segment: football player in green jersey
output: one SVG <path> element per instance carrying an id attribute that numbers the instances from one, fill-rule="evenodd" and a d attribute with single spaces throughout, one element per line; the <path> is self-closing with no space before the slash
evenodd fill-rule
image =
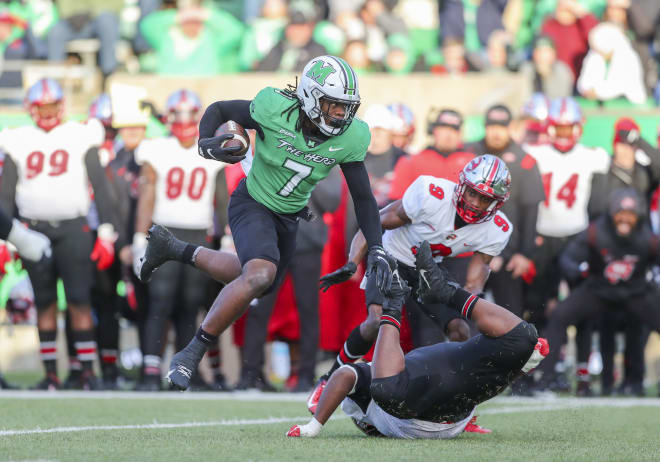
<path id="1" fill-rule="evenodd" d="M 306 205 L 314 186 L 337 164 L 341 167 L 353 199 L 358 222 L 368 243 L 367 271 L 373 282 L 382 289 L 389 288 L 395 263 L 382 247 L 380 219 L 376 202 L 371 192 L 368 175 L 363 162 L 371 138 L 367 125 L 355 116 L 360 100 L 357 78 L 352 68 L 343 59 L 333 56 L 321 56 L 311 60 L 305 67 L 298 86 L 282 90 L 268 87 L 260 91 L 252 101 L 238 100 L 217 102 L 208 107 L 200 123 L 199 154 L 205 158 L 230 163 L 241 161 L 245 157 L 234 155 L 238 148 L 222 147 L 222 142 L 234 136 L 230 134 L 214 136 L 218 127 L 231 119 L 245 128 L 257 130 L 254 157 L 246 180 L 242 181 L 232 195 L 228 211 L 229 223 L 238 256 L 195 246 L 178 240 L 162 227 L 153 226 L 145 256 L 138 270 L 141 280 L 147 281 L 154 270 L 165 261 L 173 259 L 193 265 L 227 284 L 219 294 L 193 340 L 173 357 L 168 375 L 171 388 L 185 390 L 201 359 L 209 346 L 217 343 L 218 335 L 243 314 L 252 300 L 269 292 L 279 285 L 294 251 L 298 219 L 310 219 Z"/>

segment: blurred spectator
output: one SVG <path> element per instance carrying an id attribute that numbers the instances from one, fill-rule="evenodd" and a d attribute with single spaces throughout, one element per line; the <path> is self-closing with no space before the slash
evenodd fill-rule
<path id="1" fill-rule="evenodd" d="M 119 23 L 118 16 L 123 4 L 123 0 L 109 0 L 102 2 L 91 0 L 56 0 L 60 19 L 50 30 L 48 34 L 48 60 L 53 61 L 64 61 L 67 55 L 67 45 L 70 40 L 96 38 L 100 41 L 98 60 L 100 69 L 104 76 L 111 74 L 117 68 L 117 62 L 115 54 L 115 48 L 119 38 Z"/>
<path id="2" fill-rule="evenodd" d="M 450 109 L 443 109 L 438 112 L 436 117 L 431 120 L 428 126 L 428 132 L 433 138 L 433 143 L 417 155 L 401 158 L 395 166 L 389 195 L 390 200 L 401 199 L 405 191 L 419 175 L 429 175 L 447 178 L 447 166 L 445 159 L 460 149 L 462 145 L 461 130 L 463 118 L 457 111 Z M 467 163 L 466 159 L 462 164 L 461 168 Z"/>
<path id="3" fill-rule="evenodd" d="M 607 201 L 612 191 L 622 188 L 633 188 L 648 202 L 660 178 L 660 151 L 654 147 L 640 136 L 640 127 L 632 118 L 620 118 L 615 124 L 614 128 L 613 155 L 609 170 L 603 174 L 595 174 L 592 180 L 592 192 L 589 203 L 589 212 L 591 217 L 595 218 L 607 211 Z"/>
<path id="4" fill-rule="evenodd" d="M 506 71 L 509 67 L 510 62 L 509 57 L 509 51 L 511 48 L 511 39 L 509 33 L 503 30 L 494 30 L 489 37 L 485 54 L 474 55 L 472 59 L 480 71 Z"/>
<path id="5" fill-rule="evenodd" d="M 35 40 L 30 29 L 29 23 L 19 14 L 23 13 L 14 2 L 7 7 L 0 7 L 0 56 L 5 60 L 15 60 L 34 59 L 38 57 L 35 47 Z M 22 75 L 20 71 L 3 71 L 0 77 L 0 87 L 14 87 L 18 88 L 22 87 Z"/>
<path id="6" fill-rule="evenodd" d="M 432 73 L 443 74 L 462 74 L 471 70 L 470 64 L 466 58 L 466 53 L 463 40 L 459 38 L 448 37 L 444 39 L 442 51 L 445 63 L 431 66 L 430 70 Z"/>
<path id="7" fill-rule="evenodd" d="M 399 0 L 391 3 L 397 4 L 393 7 L 393 12 L 402 19 L 408 31 L 414 53 L 418 56 L 431 52 L 438 48 L 439 42 L 439 31 L 440 19 L 438 7 L 438 0 Z"/>
<path id="8" fill-rule="evenodd" d="M 392 136 L 392 144 L 403 151 L 407 153 L 414 138 L 415 130 L 415 117 L 410 107 L 402 103 L 394 103 L 387 106 L 387 107 L 397 120 Z"/>
<path id="9" fill-rule="evenodd" d="M 327 54 L 326 48 L 314 39 L 314 32 L 318 18 L 315 6 L 309 2 L 296 2 L 289 7 L 289 22 L 285 28 L 282 38 L 256 66 L 256 71 L 267 71 L 296 72 L 301 71 L 306 63 L 313 57 Z"/>
<path id="10" fill-rule="evenodd" d="M 532 259 L 535 248 L 536 224 L 539 203 L 545 198 L 541 177 L 535 160 L 524 152 L 522 148 L 512 140 L 510 133 L 512 118 L 510 110 L 505 105 L 495 105 L 488 109 L 485 115 L 485 136 L 482 140 L 466 145 L 465 150 L 473 153 L 477 156 L 491 154 L 496 156 L 506 163 L 511 175 L 511 193 L 508 201 L 504 203 L 502 210 L 513 226 L 513 232 L 507 246 L 500 256 L 494 257 L 490 265 L 493 272 L 490 277 L 488 285 L 497 303 L 521 317 L 523 310 L 523 279 L 532 277 L 534 272 Z"/>
<path id="11" fill-rule="evenodd" d="M 145 39 L 155 52 L 156 58 L 156 73 L 168 75 L 213 75 L 238 71 L 238 50 L 243 32 L 243 25 L 230 14 L 219 9 L 187 6 L 177 9 L 170 8 L 153 12 L 144 18 L 140 24 L 140 30 Z"/>
<path id="12" fill-rule="evenodd" d="M 549 103 L 549 99 L 542 93 L 536 92 L 530 98 L 524 105 L 519 116 L 512 124 L 510 128 L 512 138 L 517 143 L 521 145 L 531 145 L 533 146 L 547 143 L 548 139 L 547 134 L 547 128 Z"/>
<path id="13" fill-rule="evenodd" d="M 407 35 L 406 27 L 403 21 L 398 17 L 392 13 L 387 3 L 383 0 L 366 0 L 360 9 L 359 16 L 365 25 L 366 29 L 366 39 L 369 57 L 372 62 L 381 63 L 385 62 L 389 47 L 387 40 L 392 34 L 400 34 Z"/>
<path id="14" fill-rule="evenodd" d="M 348 42 L 343 53 L 343 57 L 348 64 L 358 73 L 370 72 L 376 70 L 373 67 L 368 55 L 367 45 L 365 41 L 361 40 L 354 40 Z"/>
<path id="15" fill-rule="evenodd" d="M 553 40 L 549 37 L 545 36 L 541 36 L 536 39 L 532 56 L 532 61 L 523 64 L 521 70 L 532 83 L 533 91 L 545 94 L 550 99 L 570 96 L 573 90 L 574 80 L 571 70 L 565 63 L 557 59 L 557 54 Z"/>
<path id="16" fill-rule="evenodd" d="M 653 55 L 651 43 L 654 36 L 655 32 L 648 33 L 645 29 L 646 26 L 638 24 L 637 17 L 641 14 L 648 14 L 648 17 L 643 20 L 646 24 L 657 24 L 660 17 L 660 2 L 655 2 L 637 1 L 633 4 L 630 0 L 608 0 L 606 9 L 603 16 L 603 20 L 619 26 L 630 39 L 632 43 L 633 48 L 639 56 L 644 70 L 644 81 L 648 92 L 651 92 L 658 82 L 658 64 Z M 643 4 L 647 4 L 647 11 L 644 10 Z M 655 7 L 648 8 L 653 3 Z"/>
<path id="17" fill-rule="evenodd" d="M 586 98 L 604 101 L 623 96 L 633 103 L 640 104 L 646 102 L 646 93 L 643 78 L 643 72 L 640 59 L 632 47 L 630 41 L 619 27 L 608 23 L 603 23 L 594 28 L 589 35 L 589 41 L 591 49 L 585 58 L 581 72 L 577 82 L 577 90 Z"/>
<path id="18" fill-rule="evenodd" d="M 371 106 L 365 111 L 363 119 L 368 125 L 371 133 L 371 140 L 365 158 L 365 165 L 370 176 L 372 190 L 379 206 L 385 206 L 388 202 L 389 186 L 391 178 L 391 173 L 398 159 L 406 154 L 402 150 L 393 145 L 393 134 L 398 125 L 399 121 L 385 105 L 376 104 Z"/>
<path id="19" fill-rule="evenodd" d="M 507 0 L 483 0 L 479 1 L 469 0 L 446 0 L 441 3 L 440 14 L 440 27 L 443 39 L 451 38 L 463 38 L 467 52 L 479 52 L 485 48 L 493 31 L 503 29 L 502 20 L 502 15 L 506 6 Z"/>
<path id="20" fill-rule="evenodd" d="M 301 219 L 296 240 L 296 250 L 288 270 L 293 282 L 296 303 L 300 324 L 300 354 L 299 367 L 297 371 L 298 381 L 293 391 L 306 392 L 312 389 L 314 385 L 316 358 L 319 341 L 319 297 L 318 282 L 321 272 L 321 261 L 322 253 L 328 237 L 328 229 L 323 218 L 324 213 L 333 213 L 340 204 L 342 179 L 337 169 L 333 169 L 329 175 L 319 183 L 313 191 L 308 205 L 317 218 L 309 222 Z M 269 319 L 278 295 L 277 290 L 259 299 L 258 304 L 248 311 L 245 330 L 245 342 L 243 348 L 243 359 L 240 378 L 237 389 L 259 388 L 262 375 L 261 371 L 264 361 L 264 349 Z"/>
<path id="21" fill-rule="evenodd" d="M 384 66 L 387 71 L 394 74 L 406 74 L 413 70 L 413 66 L 415 65 L 415 53 L 412 44 L 407 36 L 403 34 L 394 34 L 389 37 L 387 41 L 388 45 L 388 50 L 384 62 Z"/>
<path id="22" fill-rule="evenodd" d="M 583 60 L 589 48 L 588 34 L 598 23 L 598 19 L 576 0 L 558 0 L 554 16 L 547 18 L 543 24 L 541 32 L 553 40 L 557 54 L 557 58 L 569 66 L 575 79 L 580 73 Z"/>
<path id="23" fill-rule="evenodd" d="M 243 37 L 240 53 L 240 65 L 242 70 L 252 70 L 260 60 L 262 60 L 278 42 L 281 34 L 288 21 L 287 12 L 287 4 L 286 0 L 265 0 L 263 3 L 260 16 L 256 17 Z"/>

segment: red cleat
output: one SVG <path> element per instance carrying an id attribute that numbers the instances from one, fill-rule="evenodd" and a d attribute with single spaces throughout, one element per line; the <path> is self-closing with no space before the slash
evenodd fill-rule
<path id="1" fill-rule="evenodd" d="M 315 387 L 312 391 L 307 401 L 307 405 L 308 409 L 312 415 L 314 415 L 319 402 L 320 398 L 327 383 L 327 379 L 322 378 L 318 382 Z"/>
<path id="2" fill-rule="evenodd" d="M 289 437 L 301 437 L 300 429 L 299 425 L 293 425 L 288 431 L 286 436 Z"/>
<path id="3" fill-rule="evenodd" d="M 476 433 L 485 434 L 492 433 L 492 430 L 485 428 L 484 428 L 477 424 L 476 423 L 477 416 L 475 416 L 470 419 L 464 430 L 464 432 Z"/>

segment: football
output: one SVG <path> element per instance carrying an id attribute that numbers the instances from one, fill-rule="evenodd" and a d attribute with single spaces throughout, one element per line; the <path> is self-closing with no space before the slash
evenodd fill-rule
<path id="1" fill-rule="evenodd" d="M 233 134 L 234 137 L 225 141 L 221 144 L 221 147 L 229 147 L 238 146 L 242 149 L 233 154 L 236 156 L 242 156 L 246 154 L 250 143 L 249 137 L 246 131 L 242 126 L 235 122 L 230 120 L 221 125 L 216 132 L 216 137 L 225 134 Z"/>

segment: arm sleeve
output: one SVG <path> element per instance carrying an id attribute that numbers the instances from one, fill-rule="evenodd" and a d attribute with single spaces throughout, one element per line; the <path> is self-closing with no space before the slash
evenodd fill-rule
<path id="1" fill-rule="evenodd" d="M 587 229 L 579 234 L 576 238 L 570 241 L 560 256 L 559 261 L 560 268 L 564 276 L 571 281 L 575 281 L 581 279 L 581 272 L 579 268 L 580 264 L 588 260 L 589 256 L 588 231 Z"/>
<path id="2" fill-rule="evenodd" d="M 10 217 L 14 217 L 15 205 L 15 195 L 18 178 L 18 173 L 16 165 L 9 155 L 5 155 L 3 168 L 2 171 L 2 176 L 0 180 L 0 206 L 5 213 Z"/>
<path id="3" fill-rule="evenodd" d="M 260 136 L 264 136 L 260 126 L 252 117 L 250 111 L 251 100 L 230 100 L 228 101 L 218 101 L 210 105 L 206 110 L 200 122 L 199 126 L 200 138 L 209 138 L 214 137 L 217 128 L 227 121 L 232 120 L 238 123 L 246 129 L 254 129 L 260 132 Z"/>
<path id="4" fill-rule="evenodd" d="M 370 188 L 369 178 L 363 162 L 350 162 L 340 164 L 354 203 L 355 213 L 359 226 L 363 233 L 367 241 L 369 247 L 376 245 L 382 245 L 382 230 L 378 207 L 375 199 Z"/>
<path id="5" fill-rule="evenodd" d="M 100 163 L 98 155 L 98 149 L 95 147 L 88 150 L 85 157 L 85 164 L 88 177 L 94 192 L 94 198 L 98 211 L 101 223 L 111 223 L 116 231 L 118 228 L 118 221 L 115 214 L 114 202 L 109 181 L 103 168 Z"/>

